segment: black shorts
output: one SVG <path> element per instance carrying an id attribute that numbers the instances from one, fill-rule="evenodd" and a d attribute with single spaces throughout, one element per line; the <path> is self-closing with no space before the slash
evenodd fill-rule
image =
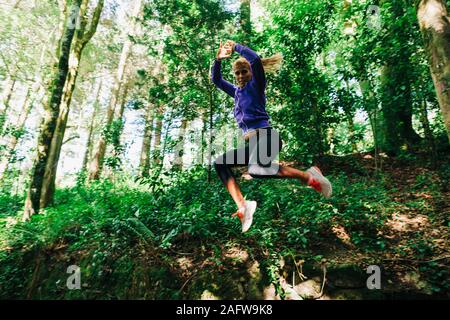
<path id="1" fill-rule="evenodd" d="M 215 168 L 221 180 L 225 183 L 233 176 L 231 169 L 233 167 L 244 166 L 248 166 L 248 170 L 250 175 L 255 178 L 273 178 L 278 176 L 279 164 L 273 161 L 278 155 L 282 148 L 282 141 L 278 132 L 272 128 L 265 128 L 263 129 L 257 129 L 254 135 L 247 139 L 242 147 L 228 151 L 217 158 L 214 162 Z"/>

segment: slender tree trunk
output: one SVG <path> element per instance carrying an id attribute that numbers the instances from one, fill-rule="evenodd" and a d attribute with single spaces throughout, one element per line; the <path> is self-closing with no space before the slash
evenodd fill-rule
<path id="1" fill-rule="evenodd" d="M 140 177 L 148 177 L 150 168 L 150 150 L 152 139 L 153 129 L 154 115 L 152 107 L 148 107 L 145 122 L 144 132 L 140 158 L 140 166 L 139 164 L 140 172 Z"/>
<path id="2" fill-rule="evenodd" d="M 212 162 L 212 156 L 213 136 L 213 110 L 214 105 L 213 96 L 213 89 L 212 85 L 209 85 L 209 134 L 208 155 L 208 182 L 211 182 Z"/>
<path id="3" fill-rule="evenodd" d="M 9 81 L 6 92 L 5 92 L 3 101 L 4 107 L 2 111 L 2 113 L 6 113 L 8 109 L 10 106 L 10 101 L 15 88 L 16 82 L 15 76 L 12 76 L 10 80 Z"/>
<path id="4" fill-rule="evenodd" d="M 88 24 L 87 17 L 87 12 L 89 0 L 82 0 L 80 11 L 80 27 L 77 29 L 73 40 L 72 51 L 70 55 L 68 76 L 65 84 L 64 93 L 60 108 L 60 113 L 58 118 L 54 136 L 51 144 L 49 158 L 47 162 L 40 202 L 41 208 L 45 208 L 52 202 L 55 189 L 55 182 L 58 164 L 68 119 L 72 97 L 74 92 L 80 64 L 83 51 L 86 45 L 91 39 L 96 32 L 101 13 L 103 9 L 104 0 L 99 1 L 95 10 L 89 29 L 86 29 Z"/>
<path id="5" fill-rule="evenodd" d="M 423 36 L 425 49 L 427 53 L 432 77 L 443 118 L 446 128 L 449 141 L 450 143 L 450 19 L 447 6 L 444 0 L 421 0 L 418 4 L 417 14 L 420 27 Z"/>
<path id="6" fill-rule="evenodd" d="M 44 116 L 41 125 L 37 143 L 37 153 L 31 173 L 31 179 L 24 210 L 24 220 L 28 220 L 34 213 L 38 213 L 40 208 L 40 203 L 41 191 L 46 165 L 48 159 L 50 146 L 56 125 L 65 82 L 67 78 L 69 63 L 69 58 L 71 46 L 75 31 L 74 27 L 66 23 L 61 44 L 60 53 L 57 66 L 54 70 L 53 79 L 49 88 L 50 96 L 48 101 L 44 106 Z M 77 11 L 76 6 L 80 6 L 82 0 L 74 0 L 72 4 L 76 5 L 71 9 Z M 75 11 L 71 13 L 75 16 Z"/>
<path id="7" fill-rule="evenodd" d="M 116 140 L 112 142 L 114 142 L 113 156 L 115 157 L 119 157 L 120 155 L 120 151 L 119 151 L 122 144 L 121 139 L 123 132 L 124 121 L 123 117 L 125 109 L 126 104 L 127 104 L 129 92 L 131 85 L 128 81 L 124 86 L 123 92 L 122 93 L 120 107 L 117 111 L 115 118 L 117 122 L 120 121 L 121 123 L 120 131 L 117 134 Z"/>
<path id="8" fill-rule="evenodd" d="M 378 106 L 375 100 L 374 93 L 368 80 L 361 80 L 359 83 L 364 100 L 366 105 L 365 110 L 367 111 L 372 132 L 374 141 L 374 152 L 375 170 L 377 171 L 379 168 L 379 144 L 381 132 L 378 119 Z"/>
<path id="9" fill-rule="evenodd" d="M 251 4 L 250 0 L 240 0 L 240 24 L 243 36 L 243 42 L 248 45 L 250 41 L 252 31 L 251 18 Z"/>
<path id="10" fill-rule="evenodd" d="M 97 148 L 97 150 L 92 161 L 90 165 L 89 172 L 90 170 L 89 176 L 89 180 L 95 180 L 99 179 L 101 170 L 102 170 L 103 162 L 106 150 L 106 139 L 103 133 L 100 137 Z M 113 120 L 114 110 L 110 104 L 108 108 L 105 127 L 108 128 L 111 126 Z"/>
<path id="11" fill-rule="evenodd" d="M 131 54 L 132 44 L 131 40 L 127 37 L 124 43 L 112 91 L 108 109 L 108 113 L 106 125 L 106 130 L 111 126 L 121 87 L 124 82 L 124 77 L 125 71 L 130 54 Z M 99 179 L 103 166 L 107 144 L 106 138 L 103 134 L 99 140 L 97 151 L 90 166 L 89 180 Z M 131 18 L 130 28 L 126 34 L 129 35 L 134 35 L 136 24 L 135 18 L 140 14 L 142 5 L 142 0 L 137 0 Z"/>
<path id="12" fill-rule="evenodd" d="M 10 139 L 7 145 L 7 149 L 8 155 L 2 158 L 0 162 L 0 182 L 2 181 L 8 168 L 11 158 L 14 153 L 15 149 L 24 129 L 25 123 L 27 119 L 32 107 L 32 103 L 29 103 L 30 89 L 28 89 L 23 105 L 22 110 L 19 116 L 17 123 L 15 127 L 16 129 L 16 133 Z"/>
<path id="13" fill-rule="evenodd" d="M 205 134 L 207 131 L 207 117 L 206 110 L 203 110 L 203 111 L 201 114 L 202 127 L 201 136 L 201 151 L 200 149 L 201 158 L 200 156 L 201 166 L 205 165 L 204 164 L 204 158 L 205 148 L 207 144 L 205 141 Z"/>
<path id="14" fill-rule="evenodd" d="M 354 115 L 351 114 L 347 115 L 347 123 L 349 132 L 349 136 L 353 153 L 357 153 L 357 145 L 355 139 L 354 121 L 353 116 Z"/>
<path id="15" fill-rule="evenodd" d="M 349 138 L 352 148 L 352 152 L 355 153 L 357 152 L 357 147 L 355 139 L 354 120 L 354 115 L 353 106 L 350 105 L 345 108 L 346 118 L 347 118 L 347 122 L 349 133 Z M 350 88 L 347 77 L 345 80 L 346 87 L 346 91 L 349 98 L 351 94 L 350 89 Z"/>
<path id="16" fill-rule="evenodd" d="M 130 86 L 130 83 L 125 83 L 123 87 L 123 91 L 121 95 L 120 107 L 114 111 L 116 111 L 114 123 L 113 127 L 115 131 L 111 136 L 112 140 L 111 142 L 112 146 L 112 157 L 117 160 L 117 167 L 113 168 L 112 167 L 107 176 L 114 179 L 114 173 L 117 171 L 114 169 L 120 169 L 120 159 L 122 151 L 122 145 L 121 138 L 123 131 L 124 121 L 123 116 Z"/>
<path id="17" fill-rule="evenodd" d="M 167 144 L 169 137 L 169 133 L 170 125 L 171 121 L 170 120 L 163 123 L 166 125 L 165 129 L 162 125 L 161 128 L 159 136 L 160 140 L 158 144 L 158 149 L 155 148 L 156 153 L 155 152 L 154 156 L 156 155 L 156 160 L 154 164 L 155 169 L 156 173 L 154 176 L 155 178 L 152 183 L 151 186 L 151 192 L 154 192 L 156 187 L 158 184 L 158 180 L 163 169 L 164 163 L 164 158 L 166 154 L 166 150 Z M 162 147 L 161 144 L 161 140 L 163 140 Z M 161 138 L 164 137 L 163 139 Z M 155 143 L 157 142 L 156 140 Z"/>
<path id="18" fill-rule="evenodd" d="M 97 115 L 99 107 L 99 98 L 102 86 L 102 80 L 100 80 L 95 97 L 94 103 L 93 106 L 94 108 L 93 113 L 91 116 L 91 121 L 89 126 L 88 137 L 86 145 L 85 153 L 83 159 L 82 168 L 83 173 L 87 170 L 87 166 L 92 146 L 92 139 L 94 127 L 95 119 Z"/>
<path id="19" fill-rule="evenodd" d="M 329 153 L 332 154 L 334 154 L 334 146 L 333 142 L 335 133 L 335 128 L 331 127 L 327 129 L 327 142 L 330 147 Z"/>
<path id="20" fill-rule="evenodd" d="M 10 81 L 6 91 L 5 96 L 3 101 L 4 107 L 0 112 L 0 134 L 3 133 L 5 124 L 6 124 L 7 111 L 9 110 L 10 106 L 10 101 L 16 84 L 16 80 L 14 76 L 10 79 Z"/>
<path id="21" fill-rule="evenodd" d="M 69 6 L 70 4 L 68 0 L 58 0 L 59 14 L 58 29 L 57 36 L 59 40 L 57 41 L 56 50 L 56 57 L 60 56 L 60 52 L 63 36 L 67 22 L 69 11 L 68 13 Z M 77 2 L 81 5 L 81 1 Z"/>
<path id="22" fill-rule="evenodd" d="M 183 170 L 183 161 L 184 149 L 185 135 L 188 122 L 187 119 L 183 118 L 181 123 L 177 145 L 175 152 L 174 162 L 173 163 L 173 168 L 177 170 Z"/>
<path id="23" fill-rule="evenodd" d="M 26 120 L 36 100 L 39 100 L 39 103 L 42 103 L 42 99 L 39 93 L 43 89 L 41 85 L 41 75 L 39 71 L 37 71 L 34 77 L 34 83 L 27 91 L 26 97 L 23 104 L 23 107 L 16 125 L 16 130 L 21 133 L 18 135 L 14 135 L 10 141 L 7 149 L 10 155 L 6 158 L 2 159 L 2 162 L 0 172 L 0 183 L 3 178 L 5 173 L 8 168 L 10 161 L 11 157 L 14 152 L 18 142 L 23 133 Z M 45 53 L 49 44 L 45 43 L 41 49 L 40 62 L 39 60 L 40 65 L 45 65 Z M 30 103 L 29 99 L 30 96 L 33 97 Z"/>
<path id="24" fill-rule="evenodd" d="M 430 125 L 428 118 L 427 104 L 425 99 L 423 99 L 423 100 L 420 107 L 420 118 L 422 125 L 429 150 L 429 154 L 431 161 L 433 167 L 435 168 L 437 164 L 437 155 L 435 141 Z"/>
<path id="25" fill-rule="evenodd" d="M 126 104 L 127 104 L 128 100 L 129 91 L 131 87 L 131 83 L 126 83 L 124 86 L 123 92 L 122 93 L 120 107 L 116 115 L 116 119 L 122 119 L 123 117 L 124 112 Z"/>
<path id="26" fill-rule="evenodd" d="M 321 115 L 320 110 L 318 105 L 318 101 L 317 97 L 313 96 L 311 96 L 312 110 L 312 124 L 315 130 L 315 144 L 310 146 L 314 147 L 315 149 L 311 151 L 313 154 L 317 154 L 321 157 L 324 153 L 324 136 L 322 127 L 321 122 Z"/>
<path id="27" fill-rule="evenodd" d="M 159 166 L 161 163 L 161 142 L 162 134 L 163 118 L 164 114 L 163 111 L 163 107 L 159 107 L 157 116 L 156 120 L 155 135 L 155 140 L 153 148 L 153 162 L 155 166 Z"/>

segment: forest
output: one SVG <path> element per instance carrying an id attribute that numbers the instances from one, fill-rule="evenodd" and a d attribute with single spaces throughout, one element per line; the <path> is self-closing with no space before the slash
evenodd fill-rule
<path id="1" fill-rule="evenodd" d="M 0 2 L 0 300 L 24 300 L 351 300 L 450 299 L 450 275 L 450 0 L 4 0 Z M 258 76 L 256 65 L 260 58 L 283 57 L 279 70 L 265 73 L 265 109 L 283 144 L 276 163 L 303 172 L 316 165 L 332 185 L 332 197 L 324 197 L 299 179 L 258 179 L 245 164 L 231 170 L 246 199 L 257 203 L 250 230 L 242 232 L 236 205 L 219 177 L 215 159 L 244 142 L 235 100 L 217 87 L 214 75 L 218 63 L 224 80 L 232 83 L 236 96 L 251 84 L 239 85 L 234 62 L 243 48 L 249 48 L 260 57 L 251 64 L 251 82 Z M 232 44 L 229 59 L 218 59 L 224 44 Z"/>

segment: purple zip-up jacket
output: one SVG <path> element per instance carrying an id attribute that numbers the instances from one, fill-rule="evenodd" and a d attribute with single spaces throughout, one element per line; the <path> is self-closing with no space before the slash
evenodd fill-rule
<path id="1" fill-rule="evenodd" d="M 252 74 L 252 79 L 242 88 L 236 86 L 222 78 L 221 71 L 221 61 L 215 60 L 212 70 L 211 78 L 213 83 L 220 89 L 234 98 L 235 102 L 234 112 L 234 116 L 239 126 L 242 130 L 244 135 L 251 130 L 270 126 L 269 117 L 265 109 L 266 103 L 265 90 L 266 84 L 266 80 L 261 58 L 254 51 L 247 47 L 236 43 L 235 50 L 250 62 Z"/>

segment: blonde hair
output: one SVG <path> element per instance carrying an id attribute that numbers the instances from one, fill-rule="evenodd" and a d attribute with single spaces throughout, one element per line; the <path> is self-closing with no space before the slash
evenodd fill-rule
<path id="1" fill-rule="evenodd" d="M 279 53 L 267 58 L 262 58 L 261 60 L 264 70 L 265 73 L 276 73 L 280 70 L 282 63 L 283 59 L 283 55 L 280 53 Z M 242 57 L 234 61 L 233 66 L 233 70 L 235 69 L 239 66 L 245 66 L 249 68 L 250 70 L 250 64 L 248 60 Z"/>
<path id="2" fill-rule="evenodd" d="M 265 73 L 276 73 L 280 70 L 282 63 L 283 59 L 283 55 L 280 53 L 278 53 L 270 57 L 261 59 Z"/>

